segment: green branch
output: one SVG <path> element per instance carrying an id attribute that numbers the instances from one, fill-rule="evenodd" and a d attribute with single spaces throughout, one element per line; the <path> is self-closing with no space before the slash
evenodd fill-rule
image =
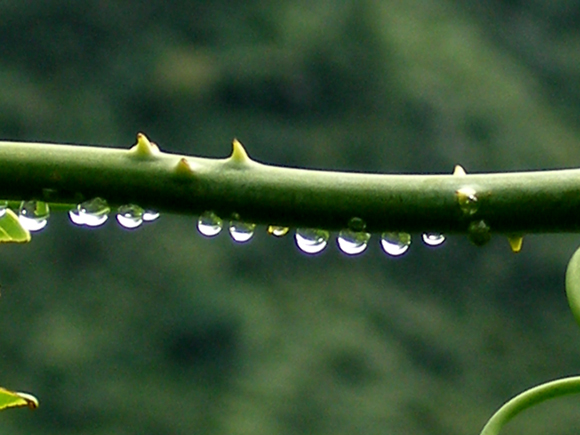
<path id="1" fill-rule="evenodd" d="M 368 232 L 396 231 L 415 232 L 470 233 L 476 243 L 486 242 L 489 232 L 509 234 L 552 232 L 577 232 L 580 227 L 580 170 L 565 170 L 534 172 L 467 175 L 458 167 L 454 175 L 386 175 L 307 170 L 266 165 L 250 160 L 240 142 L 234 141 L 232 156 L 225 159 L 210 159 L 179 155 L 162 152 L 141 133 L 136 145 L 129 150 L 83 146 L 36 143 L 0 142 L 0 198 L 10 200 L 36 199 L 51 203 L 74 204 L 97 197 L 105 198 L 111 206 L 131 203 L 163 212 L 198 215 L 211 210 L 226 220 L 237 213 L 243 221 L 260 224 L 333 230 L 345 229 L 353 217 L 363 219 Z"/>
<path id="2" fill-rule="evenodd" d="M 522 234 L 545 232 L 577 232 L 580 228 L 580 170 L 567 170 L 467 175 L 458 165 L 452 175 L 382 175 L 296 169 L 261 164 L 249 158 L 242 145 L 234 139 L 232 155 L 224 159 L 208 159 L 162 152 L 143 135 L 139 133 L 136 145 L 128 150 L 73 145 L 9 142 L 0 142 L 0 198 L 7 200 L 36 200 L 53 204 L 57 208 L 69 209 L 79 203 L 95 198 L 105 198 L 110 205 L 137 204 L 144 208 L 165 212 L 198 215 L 210 211 L 225 219 L 240 220 L 247 223 L 299 228 L 319 228 L 327 230 L 349 229 L 360 232 L 410 232 L 465 233 L 477 244 L 485 244 L 492 232 L 508 234 L 514 250 L 519 250 Z M 580 377 L 572 377 L 546 383 L 524 392 L 509 401 L 496 412 L 482 430 L 481 435 L 496 435 L 507 422 L 522 411 L 547 399 L 580 392 Z M 580 250 L 572 257 L 567 274 L 567 293 L 573 314 L 580 323 Z M 30 235 L 21 228 L 14 213 L 7 211 L 0 240 L 27 241 Z"/>

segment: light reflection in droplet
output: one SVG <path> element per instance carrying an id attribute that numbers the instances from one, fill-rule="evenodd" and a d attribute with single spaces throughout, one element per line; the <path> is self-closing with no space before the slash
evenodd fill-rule
<path id="1" fill-rule="evenodd" d="M 268 234 L 272 235 L 276 237 L 282 237 L 286 235 L 291 230 L 287 227 L 270 225 L 267 229 Z"/>
<path id="2" fill-rule="evenodd" d="M 152 210 L 145 210 L 143 213 L 142 217 L 143 221 L 150 222 L 157 220 L 159 218 L 160 214 L 159 212 Z"/>
<path id="3" fill-rule="evenodd" d="M 88 226 L 89 227 L 97 227 L 103 225 L 108 219 L 108 214 L 94 215 L 96 214 L 89 214 L 85 213 L 84 220 L 84 225 Z"/>
<path id="4" fill-rule="evenodd" d="M 409 249 L 411 244 L 411 237 L 408 233 L 388 232 L 384 232 L 381 237 L 381 246 L 385 253 L 391 256 L 395 257 L 404 255 Z"/>
<path id="5" fill-rule="evenodd" d="M 359 255 L 367 249 L 371 234 L 361 231 L 341 230 L 337 238 L 337 243 L 341 251 L 348 255 Z"/>
<path id="6" fill-rule="evenodd" d="M 324 230 L 316 229 L 297 229 L 295 235 L 296 244 L 300 250 L 308 254 L 316 254 L 322 251 L 326 248 L 329 237 L 329 232 Z"/>
<path id="7" fill-rule="evenodd" d="M 91 227 L 96 227 L 104 224 L 108 219 L 108 215 L 110 211 L 110 208 L 104 199 L 97 197 L 79 204 L 72 210 L 69 211 L 69 217 L 72 222 L 77 225 L 83 225 Z"/>
<path id="8" fill-rule="evenodd" d="M 253 236 L 256 225 L 252 223 L 248 223 L 236 220 L 230 221 L 229 230 L 230 235 L 233 240 L 239 243 L 244 243 L 249 241 Z"/>
<path id="9" fill-rule="evenodd" d="M 46 227 L 50 213 L 48 204 L 44 202 L 32 200 L 34 201 L 22 201 L 19 210 L 19 220 L 23 227 L 24 227 L 30 231 L 39 231 Z"/>
<path id="10" fill-rule="evenodd" d="M 217 235 L 222 231 L 223 223 L 222 219 L 218 217 L 215 213 L 208 211 L 201 214 L 198 219 L 197 226 L 199 232 L 203 235 L 207 237 L 213 237 Z"/>
<path id="11" fill-rule="evenodd" d="M 426 245 L 434 247 L 439 246 L 445 242 L 445 236 L 441 234 L 435 233 L 423 233 L 422 235 L 422 239 L 423 241 Z"/>
<path id="12" fill-rule="evenodd" d="M 129 229 L 133 229 L 137 228 L 142 225 L 143 221 L 143 216 L 144 210 L 140 207 L 134 204 L 128 204 L 122 206 L 118 208 L 116 217 L 119 224 L 125 228 Z"/>

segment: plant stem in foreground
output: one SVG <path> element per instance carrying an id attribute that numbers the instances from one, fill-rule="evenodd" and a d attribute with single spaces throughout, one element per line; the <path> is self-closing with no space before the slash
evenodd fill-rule
<path id="1" fill-rule="evenodd" d="M 479 435 L 497 435 L 505 424 L 518 414 L 526 409 L 549 399 L 559 397 L 570 394 L 580 393 L 580 376 L 573 376 L 552 381 L 532 388 L 516 396 L 503 405 L 488 421 Z"/>
<path id="2" fill-rule="evenodd" d="M 469 233 L 477 240 L 484 242 L 490 232 L 509 234 L 556 232 L 576 232 L 580 230 L 580 169 L 467 175 L 461 170 L 456 170 L 455 175 L 386 175 L 297 169 L 261 164 L 249 158 L 241 144 L 235 140 L 231 156 L 224 159 L 212 159 L 163 153 L 143 135 L 139 133 L 137 144 L 128 150 L 89 146 L 15 142 L 0 142 L 0 198 L 10 200 L 41 200 L 46 202 L 72 205 L 96 197 L 104 198 L 112 205 L 132 203 L 162 212 L 198 215 L 209 210 L 226 219 L 237 213 L 244 221 L 260 224 L 333 230 L 345 229 L 354 217 L 365 222 L 367 232 L 397 231 L 412 232 Z"/>

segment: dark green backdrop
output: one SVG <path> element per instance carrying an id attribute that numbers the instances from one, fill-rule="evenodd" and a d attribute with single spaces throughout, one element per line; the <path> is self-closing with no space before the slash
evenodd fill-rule
<path id="1" fill-rule="evenodd" d="M 273 239 L 261 227 L 248 245 L 235 245 L 226 234 L 207 240 L 197 233 L 194 217 L 165 216 L 135 231 L 123 230 L 111 219 L 104 228 L 90 230 L 74 227 L 64 214 L 55 215 L 29 245 L 0 247 L 0 386 L 37 393 L 42 405 L 35 413 L 17 410 L 0 414 L 2 434 L 115 435 L 231 434 L 235 435 L 476 434 L 499 404 L 526 387 L 578 370 L 580 333 L 567 309 L 563 289 L 564 269 L 579 239 L 574 234 L 527 237 L 522 254 L 511 254 L 506 240 L 498 236 L 482 249 L 454 236 L 438 249 L 423 247 L 416 234 L 409 255 L 395 261 L 382 253 L 375 237 L 364 256 L 349 259 L 337 251 L 334 241 L 320 257 L 306 257 L 295 248 L 292 237 Z M 213 157 L 227 156 L 232 138 L 238 137 L 256 160 L 290 166 L 381 172 L 449 173 L 458 162 L 469 172 L 569 167 L 580 166 L 580 5 L 573 1 L 285 1 L 114 1 L 98 0 L 33 2 L 0 0 L 0 138 L 11 140 L 68 142 L 130 147 L 142 130 L 164 150 Z M 544 405 L 513 422 L 510 434 L 577 434 L 579 398 L 571 398 Z"/>

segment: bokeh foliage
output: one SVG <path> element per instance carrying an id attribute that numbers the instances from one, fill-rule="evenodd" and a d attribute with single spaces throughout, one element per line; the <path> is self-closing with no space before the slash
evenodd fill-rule
<path id="1" fill-rule="evenodd" d="M 35 414 L 11 412 L 1 415 L 2 432 L 16 434 L 224 434 L 476 434 L 490 414 L 505 400 L 533 384 L 576 371 L 579 336 L 563 295 L 564 267 L 577 242 L 574 235 L 537 236 L 526 240 L 521 255 L 510 254 L 506 241 L 496 238 L 482 250 L 455 236 L 435 251 L 415 243 L 405 259 L 388 260 L 376 243 L 360 258 L 344 258 L 333 245 L 320 257 L 308 258 L 298 253 L 290 238 L 275 240 L 261 230 L 247 246 L 236 246 L 223 234 L 212 241 L 198 236 L 193 217 L 167 216 L 137 231 L 123 231 L 112 222 L 97 231 L 73 227 L 63 215 L 54 215 L 47 228 L 27 245 L 0 248 L 0 381 L 5 387 L 35 392 L 44 404 Z M 166 150 L 208 156 L 226 156 L 232 137 L 238 137 L 255 159 L 284 165 L 380 172 L 450 172 L 457 162 L 472 172 L 578 166 L 580 97 L 576 84 L 580 66 L 580 6 L 570 1 L 537 2 L 379 1 L 310 1 L 116 2 L 90 1 L 0 2 L 0 136 L 4 139 L 87 143 L 129 147 L 140 130 Z M 577 397 L 542 406 L 512 424 L 513 434 L 575 433 Z"/>

